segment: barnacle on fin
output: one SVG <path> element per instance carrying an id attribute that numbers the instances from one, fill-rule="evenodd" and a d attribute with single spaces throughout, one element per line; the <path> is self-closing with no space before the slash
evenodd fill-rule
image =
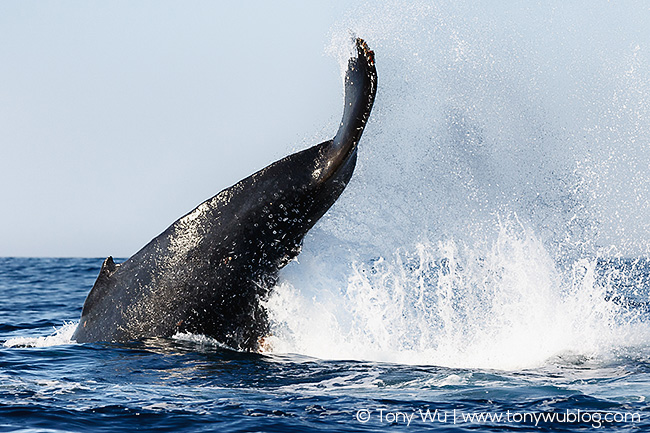
<path id="1" fill-rule="evenodd" d="M 356 42 L 360 52 L 363 52 L 364 57 L 367 59 L 369 65 L 374 65 L 375 61 L 374 55 L 374 51 L 370 50 L 370 49 L 367 44 L 363 39 L 357 37 Z"/>

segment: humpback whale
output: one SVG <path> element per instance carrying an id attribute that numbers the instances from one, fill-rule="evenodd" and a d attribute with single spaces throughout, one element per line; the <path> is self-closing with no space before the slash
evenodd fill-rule
<path id="1" fill-rule="evenodd" d="M 258 351 L 262 340 L 270 332 L 267 313 L 261 304 L 277 281 L 278 271 L 299 254 L 304 236 L 337 200 L 352 176 L 357 158 L 357 146 L 373 106 L 377 85 L 374 54 L 362 39 L 356 39 L 354 52 L 349 59 L 344 82 L 345 89 L 343 118 L 334 138 L 281 159 L 218 193 L 175 222 L 126 261 L 117 265 L 111 256 L 104 261 L 96 281 L 85 301 L 78 326 L 72 337 L 76 342 L 123 342 L 157 337 L 168 338 L 182 332 L 206 335 L 235 350 Z"/>

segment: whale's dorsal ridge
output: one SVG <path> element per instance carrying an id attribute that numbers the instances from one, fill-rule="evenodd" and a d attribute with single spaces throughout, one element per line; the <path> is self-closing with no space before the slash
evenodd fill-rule
<path id="1" fill-rule="evenodd" d="M 106 258 L 102 265 L 100 272 L 100 274 L 107 274 L 107 276 L 109 276 L 116 270 L 119 265 L 116 265 L 112 256 L 108 256 L 110 257 Z"/>
<path id="2" fill-rule="evenodd" d="M 116 271 L 120 265 L 115 263 L 112 256 L 108 256 L 104 261 L 102 265 L 98 276 L 84 304 L 82 312 L 82 316 L 92 309 L 94 305 L 104 298 L 109 291 L 111 284 L 111 277 Z"/>

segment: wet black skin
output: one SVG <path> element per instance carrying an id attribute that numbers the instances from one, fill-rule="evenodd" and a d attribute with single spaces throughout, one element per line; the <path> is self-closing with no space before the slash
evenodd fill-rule
<path id="1" fill-rule="evenodd" d="M 350 58 L 345 80 L 345 108 L 340 128 L 333 139 L 281 159 L 217 194 L 177 221 L 124 263 L 116 265 L 110 256 L 103 264 L 98 277 L 84 304 L 79 325 L 72 338 L 78 342 L 114 341 L 119 342 L 157 337 L 170 337 L 181 331 L 207 335 L 234 349 L 258 351 L 261 339 L 269 333 L 267 314 L 259 302 L 266 298 L 277 280 L 278 271 L 299 253 L 303 237 L 337 200 L 353 174 L 357 156 L 357 145 L 373 105 L 377 84 L 373 53 L 361 39 L 356 39 L 356 54 Z"/>

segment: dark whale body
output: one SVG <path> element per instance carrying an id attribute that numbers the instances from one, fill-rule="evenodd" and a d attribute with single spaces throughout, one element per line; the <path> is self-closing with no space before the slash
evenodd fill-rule
<path id="1" fill-rule="evenodd" d="M 157 337 L 170 337 L 180 332 L 186 332 L 207 335 L 234 349 L 254 351 L 259 350 L 260 340 L 270 332 L 266 312 L 260 304 L 277 280 L 278 271 L 299 253 L 303 237 L 336 201 L 352 176 L 357 156 L 357 145 L 373 105 L 377 83 L 374 55 L 362 39 L 356 39 L 356 52 L 349 61 L 345 79 L 345 106 L 340 128 L 333 139 L 281 159 L 221 192 L 178 220 L 124 263 L 115 265 L 111 256 L 105 260 L 95 283 L 84 304 L 80 322 L 72 338 L 78 342 L 114 341 L 119 342 Z"/>

